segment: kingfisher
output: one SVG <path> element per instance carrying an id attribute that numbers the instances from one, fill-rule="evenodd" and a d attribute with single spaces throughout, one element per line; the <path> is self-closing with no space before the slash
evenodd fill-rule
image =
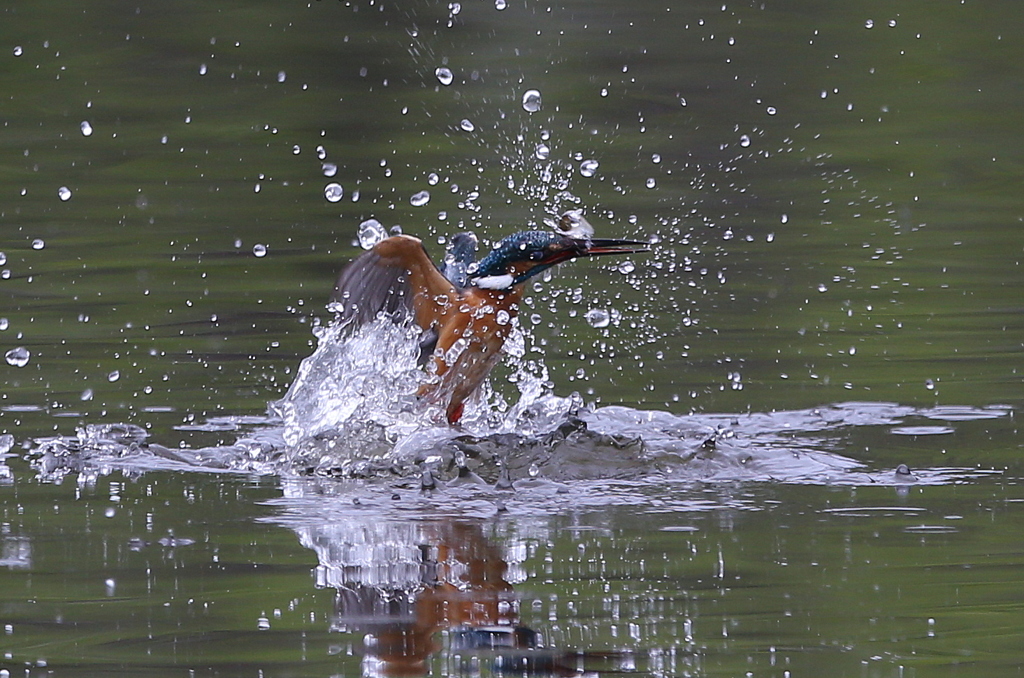
<path id="1" fill-rule="evenodd" d="M 649 250 L 647 243 L 632 240 L 592 238 L 593 229 L 578 210 L 565 213 L 557 222 L 548 222 L 556 231 L 525 230 L 503 238 L 480 261 L 474 261 L 477 237 L 468 232 L 454 236 L 441 269 L 429 257 L 420 239 L 402 233 L 385 238 L 350 263 L 339 275 L 330 300 L 340 322 L 359 327 L 383 315 L 397 323 L 412 322 L 422 330 L 420 367 L 432 365 L 436 380 L 421 387 L 418 395 L 443 407 L 448 424 L 457 425 L 463 413 L 465 401 L 480 387 L 499 359 L 517 313 L 526 281 L 557 264 L 582 257 L 638 253 Z"/>

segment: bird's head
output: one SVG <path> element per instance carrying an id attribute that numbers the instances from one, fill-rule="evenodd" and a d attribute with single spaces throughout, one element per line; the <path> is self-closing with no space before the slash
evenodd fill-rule
<path id="1" fill-rule="evenodd" d="M 499 290 L 510 289 L 556 264 L 580 257 L 641 252 L 648 250 L 647 243 L 628 240 L 581 238 L 543 231 L 526 231 L 514 234 L 501 240 L 489 254 L 471 267 L 468 273 L 468 284 L 483 288 Z"/>

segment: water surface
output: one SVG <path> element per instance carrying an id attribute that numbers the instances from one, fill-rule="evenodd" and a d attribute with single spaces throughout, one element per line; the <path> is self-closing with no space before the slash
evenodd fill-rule
<path id="1" fill-rule="evenodd" d="M 4 675 L 282 675 L 580 673 L 667 675 L 1015 675 L 1020 673 L 1020 543 L 1021 269 L 1021 47 L 1012 28 L 1021 11 L 1015 3 L 674 3 L 372 2 L 126 3 L 0 2 L 0 368 L 0 544 L 0 672 Z M 401 347 L 346 354 L 324 305 L 339 267 L 359 252 L 357 225 L 370 217 L 423 238 L 436 258 L 453 232 L 472 229 L 486 243 L 571 208 L 583 208 L 601 236 L 652 240 L 653 252 L 614 262 L 572 262 L 528 292 L 520 340 L 463 429 L 451 430 L 405 412 L 391 382 L 373 398 L 343 392 L 355 369 L 402 368 Z M 300 372 L 318 346 L 329 368 Z"/>

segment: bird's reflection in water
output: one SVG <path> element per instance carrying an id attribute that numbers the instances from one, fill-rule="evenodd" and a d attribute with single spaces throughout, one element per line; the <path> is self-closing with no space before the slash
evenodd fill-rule
<path id="1" fill-rule="evenodd" d="M 332 630 L 363 635 L 365 675 L 405 676 L 426 674 L 430 657 L 442 647 L 437 638 L 438 632 L 450 629 L 449 644 L 452 651 L 535 649 L 540 645 L 539 635 L 519 624 L 519 603 L 508 580 L 508 564 L 500 549 L 485 537 L 481 523 L 448 520 L 375 523 L 352 521 L 299 529 L 301 542 L 318 553 L 317 586 L 336 588 L 337 594 Z"/>
<path id="2" fill-rule="evenodd" d="M 365 676 L 472 675 L 582 675 L 598 669 L 629 673 L 633 653 L 596 653 L 545 647 L 542 635 L 520 623 L 520 604 L 512 585 L 526 580 L 521 560 L 526 549 L 505 548 L 485 535 L 486 522 L 454 519 L 408 520 L 347 518 L 342 521 L 296 528 L 302 543 L 318 553 L 317 586 L 337 590 L 331 630 L 362 637 L 363 651 L 362 669 Z M 430 662 L 436 652 L 442 657 L 442 665 Z"/>

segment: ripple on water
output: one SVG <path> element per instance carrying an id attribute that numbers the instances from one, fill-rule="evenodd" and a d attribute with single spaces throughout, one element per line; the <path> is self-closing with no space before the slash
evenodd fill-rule
<path id="1" fill-rule="evenodd" d="M 954 427 L 944 426 L 900 426 L 890 430 L 891 434 L 906 436 L 917 436 L 940 435 L 950 434 L 955 432 Z"/>
<path id="2" fill-rule="evenodd" d="M 418 388 L 431 378 L 419 368 L 419 328 L 381 319 L 356 330 L 334 322 L 315 328 L 318 347 L 301 365 L 287 394 L 270 405 L 268 417 L 245 419 L 220 418 L 196 425 L 195 430 L 238 432 L 234 444 L 191 449 L 170 449 L 150 440 L 146 431 L 130 424 L 84 424 L 73 437 L 40 438 L 31 453 L 41 474 L 56 477 L 91 466 L 131 468 L 137 471 L 178 468 L 277 474 L 284 478 L 360 479 L 373 485 L 380 482 L 420 490 L 421 475 L 429 473 L 430 485 L 448 491 L 493 493 L 510 482 L 555 501 L 569 483 L 620 483 L 633 498 L 637 484 L 650 489 L 678 482 L 751 482 L 898 486 L 945 483 L 995 472 L 982 469 L 939 468 L 878 470 L 839 453 L 842 439 L 862 427 L 888 427 L 899 435 L 934 435 L 955 430 L 955 426 L 918 426 L 919 419 L 980 420 L 1009 415 L 1009 407 L 917 409 L 892 403 L 841 403 L 817 408 L 762 413 L 677 415 L 669 412 L 614 406 L 587 409 L 577 394 L 561 399 L 545 389 L 546 374 L 531 372 L 511 358 L 520 395 L 513 404 L 486 388 L 469 402 L 460 428 L 446 425 L 440 407 L 416 397 Z M 521 345 L 520 329 L 514 328 L 511 346 Z"/>

